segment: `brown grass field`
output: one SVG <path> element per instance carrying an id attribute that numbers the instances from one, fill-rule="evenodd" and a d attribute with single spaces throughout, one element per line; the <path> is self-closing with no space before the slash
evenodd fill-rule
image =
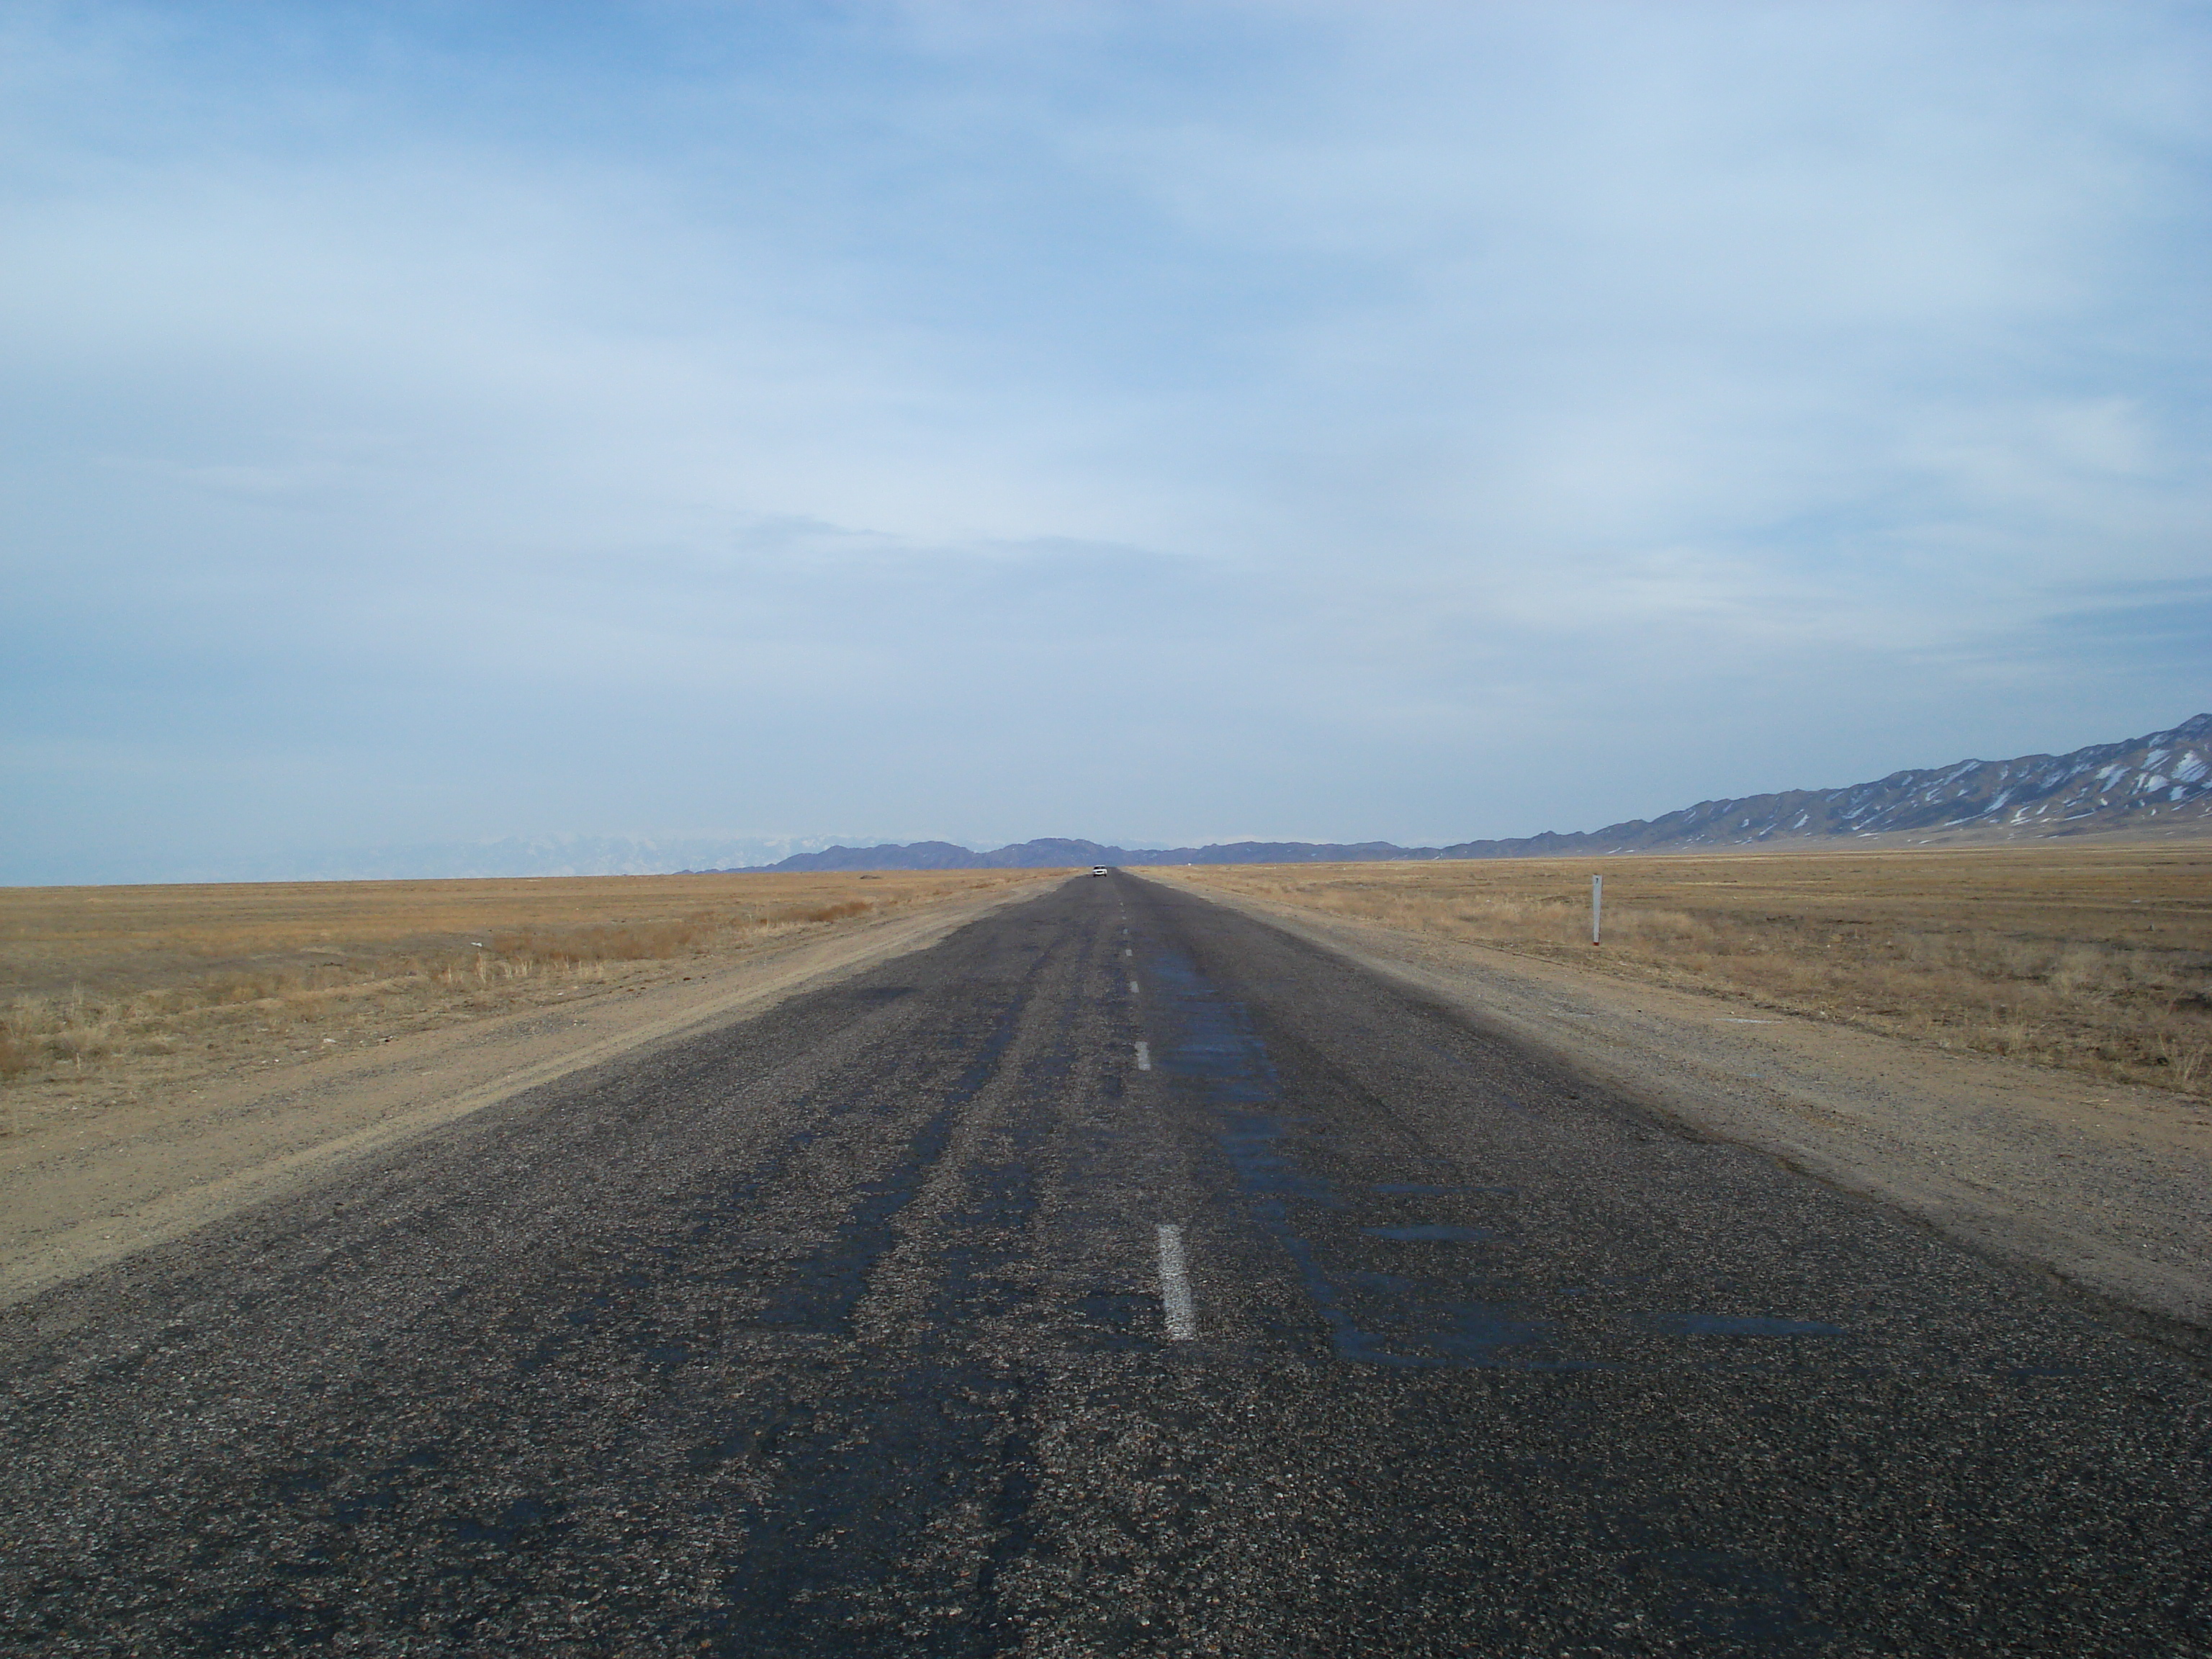
<path id="1" fill-rule="evenodd" d="M 1576 964 L 1606 975 L 1749 999 L 1758 1006 L 2201 1096 L 2212 1094 L 2212 843 L 2177 846 L 2107 843 L 1929 852 L 1820 852 L 1326 866 L 1196 866 L 1176 872 L 1184 880 L 1321 912 Z M 1589 881 L 1604 876 L 1604 944 L 1589 944 Z"/>
<path id="2" fill-rule="evenodd" d="M 957 872 L 0 889 L 0 1084 L 16 1095 L 66 1093 L 89 1108 L 207 1074 L 275 1061 L 717 963 L 807 930 L 1038 878 L 1037 871 Z M 21 1105 L 0 1115 L 0 1133 L 23 1120 Z"/>

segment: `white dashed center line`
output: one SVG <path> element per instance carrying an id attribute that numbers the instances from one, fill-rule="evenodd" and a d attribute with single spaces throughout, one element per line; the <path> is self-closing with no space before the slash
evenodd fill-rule
<path id="1" fill-rule="evenodd" d="M 1162 1224 L 1156 1228 L 1164 1317 L 1168 1337 L 1172 1340 L 1192 1340 L 1198 1334 L 1194 1296 L 1188 1277 L 1184 1245 L 1180 1227 Z"/>
<path id="2" fill-rule="evenodd" d="M 1151 1058 L 1148 1042 L 1140 1041 L 1135 1043 L 1135 1050 L 1137 1067 L 1140 1071 L 1149 1071 L 1151 1067 Z"/>
<path id="3" fill-rule="evenodd" d="M 1139 983 L 1133 979 L 1127 982 L 1129 994 L 1134 995 L 1139 994 Z"/>

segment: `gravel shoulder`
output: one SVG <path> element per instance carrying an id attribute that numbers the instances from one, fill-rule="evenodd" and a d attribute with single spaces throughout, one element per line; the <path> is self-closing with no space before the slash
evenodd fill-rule
<path id="1" fill-rule="evenodd" d="M 1837 1186 L 1877 1198 L 1981 1252 L 2045 1275 L 2118 1311 L 2139 1327 L 2199 1354 L 2212 1353 L 2212 1117 L 2202 1101 L 1780 1015 L 1724 999 L 1624 983 L 1514 953 L 1337 918 L 1231 893 L 1173 872 L 1145 872 L 1350 958 L 1551 1055 L 1703 1135 L 1757 1149 Z"/>
<path id="2" fill-rule="evenodd" d="M 566 1001 L 413 1035 L 290 1068 L 281 1082 L 263 1076 L 212 1080 L 185 1098 L 159 1097 L 0 1145 L 0 1305 L 7 1305 L 339 1172 L 345 1164 L 568 1074 L 757 1014 L 785 1000 L 934 944 L 983 914 L 1033 897 L 1055 874 L 988 894 L 841 924 L 726 964 L 685 963 L 683 976 L 580 989 Z"/>

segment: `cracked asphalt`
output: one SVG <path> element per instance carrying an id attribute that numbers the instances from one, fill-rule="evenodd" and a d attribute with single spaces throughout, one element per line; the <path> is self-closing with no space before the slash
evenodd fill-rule
<path id="1" fill-rule="evenodd" d="M 273 1204 L 0 1313 L 0 1646 L 15 1654 L 2203 1655 L 2212 1651 L 2212 1381 L 2199 1366 L 1890 1213 L 1735 1147 L 1702 1140 L 1337 957 L 1194 896 L 1120 874 L 1075 880 L 902 959 L 713 1035 L 537 1091 Z M 1162 1310 L 1161 1227 L 1179 1229 L 1197 1335 L 1172 1340 Z"/>

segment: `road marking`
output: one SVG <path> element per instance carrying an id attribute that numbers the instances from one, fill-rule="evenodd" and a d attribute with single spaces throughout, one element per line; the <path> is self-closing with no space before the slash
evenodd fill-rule
<path id="1" fill-rule="evenodd" d="M 1156 1228 L 1164 1317 L 1167 1333 L 1170 1340 L 1194 1340 L 1198 1334 L 1194 1296 L 1188 1277 L 1186 1258 L 1181 1228 L 1162 1223 Z"/>
<path id="2" fill-rule="evenodd" d="M 1129 994 L 1134 995 L 1139 994 L 1139 983 L 1133 979 L 1127 981 Z"/>
<path id="3" fill-rule="evenodd" d="M 1148 1042 L 1140 1041 L 1135 1043 L 1136 1063 L 1139 1071 L 1150 1071 L 1152 1063 Z"/>
<path id="4" fill-rule="evenodd" d="M 1773 1019 L 1735 1018 L 1720 1018 L 1717 1023 L 1762 1024 L 1781 1023 Z"/>
<path id="5" fill-rule="evenodd" d="M 1125 947 L 1122 953 L 1124 958 L 1128 958 L 1133 957 L 1133 950 L 1127 947 Z"/>

